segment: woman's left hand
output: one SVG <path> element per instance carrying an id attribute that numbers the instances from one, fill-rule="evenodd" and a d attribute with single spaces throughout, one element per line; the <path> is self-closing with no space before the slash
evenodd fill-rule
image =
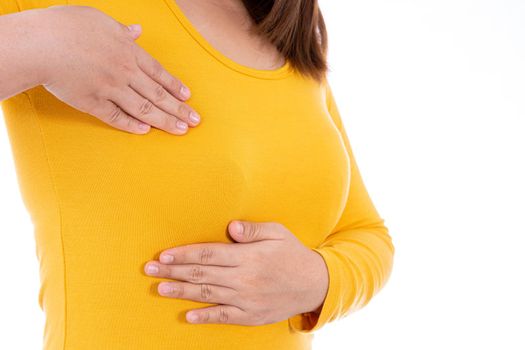
<path id="1" fill-rule="evenodd" d="M 323 304 L 328 288 L 328 271 L 324 260 L 320 254 L 304 245 L 282 224 L 273 222 L 253 222 L 236 220 L 229 223 L 228 230 L 233 239 L 240 243 L 199 243 L 175 247 L 163 251 L 160 256 L 160 261 L 150 261 L 145 266 L 145 272 L 151 276 L 174 279 L 178 282 L 161 282 L 158 287 L 158 292 L 163 296 L 217 304 L 213 306 L 192 310 L 186 314 L 186 319 L 192 323 L 215 323 L 249 325 L 260 325 L 274 323 L 304 312 L 318 312 Z"/>

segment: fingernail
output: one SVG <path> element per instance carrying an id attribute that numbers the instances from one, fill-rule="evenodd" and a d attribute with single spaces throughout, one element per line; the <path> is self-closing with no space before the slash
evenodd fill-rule
<path id="1" fill-rule="evenodd" d="M 139 123 L 139 127 L 140 129 L 145 131 L 149 129 L 149 125 L 144 123 Z"/>
<path id="2" fill-rule="evenodd" d="M 147 268 L 147 273 L 151 274 L 155 274 L 159 272 L 159 268 L 155 265 L 148 265 Z"/>
<path id="3" fill-rule="evenodd" d="M 160 284 L 159 289 L 161 293 L 165 293 L 167 294 L 171 293 L 173 289 L 172 288 L 169 284 Z"/>
<path id="4" fill-rule="evenodd" d="M 185 122 L 178 120 L 176 124 L 178 128 L 182 130 L 186 130 L 188 126 Z"/>
<path id="5" fill-rule="evenodd" d="M 196 322 L 198 319 L 198 315 L 195 313 L 189 312 L 187 315 L 187 320 L 190 322 Z"/>
<path id="6" fill-rule="evenodd" d="M 135 32 L 139 32 L 141 29 L 141 28 L 140 24 L 130 24 L 132 25 L 128 25 L 128 29 L 131 31 Z"/>
<path id="7" fill-rule="evenodd" d="M 183 85 L 182 84 L 180 91 L 182 96 L 186 99 L 190 97 L 190 92 L 189 88 Z"/>
<path id="8" fill-rule="evenodd" d="M 198 114 L 195 112 L 191 112 L 190 116 L 190 120 L 195 123 L 199 123 L 200 122 L 200 118 Z"/>
<path id="9" fill-rule="evenodd" d="M 244 226 L 239 222 L 236 222 L 235 225 L 237 226 L 237 230 L 238 234 L 242 235 L 243 233 Z"/>
<path id="10" fill-rule="evenodd" d="M 174 258 L 172 255 L 166 254 L 160 256 L 160 262 L 167 264 L 173 262 Z"/>

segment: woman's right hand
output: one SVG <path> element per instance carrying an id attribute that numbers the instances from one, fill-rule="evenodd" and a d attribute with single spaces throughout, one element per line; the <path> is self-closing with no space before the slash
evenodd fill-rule
<path id="1" fill-rule="evenodd" d="M 41 69 L 43 86 L 58 99 L 79 110 L 90 114 L 115 128 L 134 133 L 142 134 L 148 132 L 151 126 L 179 135 L 187 133 L 188 125 L 195 126 L 199 123 L 191 119 L 192 114 L 198 115 L 190 106 L 183 102 L 189 98 L 189 89 L 164 69 L 161 64 L 135 42 L 141 33 L 138 25 L 126 26 L 99 10 L 86 6 L 60 5 L 41 9 L 46 13 L 38 27 L 38 33 L 43 43 L 41 50 L 44 58 Z"/>

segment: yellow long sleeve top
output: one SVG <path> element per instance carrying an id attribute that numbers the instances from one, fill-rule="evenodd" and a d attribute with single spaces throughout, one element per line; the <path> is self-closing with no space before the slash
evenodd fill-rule
<path id="1" fill-rule="evenodd" d="M 125 24 L 141 23 L 144 34 L 136 41 L 168 70 L 191 88 L 193 97 L 187 102 L 202 115 L 202 123 L 182 137 L 154 128 L 146 135 L 131 134 L 114 128 L 61 102 L 40 85 L 3 101 L 2 105 L 22 197 L 33 222 L 41 280 L 39 303 L 46 316 L 43 347 L 47 350 L 246 349 L 309 349 L 315 330 L 364 306 L 384 286 L 392 269 L 394 249 L 388 230 L 367 193 L 329 85 L 304 78 L 287 63 L 276 70 L 259 70 L 236 63 L 211 46 L 192 25 L 173 0 L 137 1 L 112 0 L 0 0 L 0 11 L 4 14 L 34 8 L 65 4 L 94 6 Z M 143 273 L 143 265 L 167 248 L 201 242 L 222 242 L 234 244 L 225 233 L 226 225 L 232 219 L 281 222 L 307 246 L 321 254 L 329 270 L 329 288 L 320 314 L 303 313 L 277 323 L 260 326 L 213 324 L 190 325 L 183 317 L 188 310 L 211 305 L 188 300 L 161 297 L 153 287 L 155 279 Z"/>

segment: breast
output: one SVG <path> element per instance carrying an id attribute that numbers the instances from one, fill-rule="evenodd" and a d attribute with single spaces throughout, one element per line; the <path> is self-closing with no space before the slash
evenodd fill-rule
<path id="1" fill-rule="evenodd" d="M 224 231 L 229 220 L 238 219 L 282 222 L 308 245 L 319 244 L 335 225 L 342 211 L 346 199 L 350 179 L 348 158 L 342 140 L 325 107 L 321 90 L 313 84 L 285 81 L 269 83 L 248 81 L 231 92 L 218 89 L 215 83 L 193 79 L 190 83 L 194 95 L 189 103 L 202 115 L 202 123 L 181 137 L 154 128 L 146 135 L 137 135 L 118 130 L 87 114 L 78 111 L 53 98 L 43 87 L 32 91 L 34 104 L 42 123 L 58 193 L 66 208 L 73 208 L 64 217 L 71 225 L 140 226 L 147 228 L 145 235 L 150 237 L 167 230 L 182 243 L 228 238 Z"/>

